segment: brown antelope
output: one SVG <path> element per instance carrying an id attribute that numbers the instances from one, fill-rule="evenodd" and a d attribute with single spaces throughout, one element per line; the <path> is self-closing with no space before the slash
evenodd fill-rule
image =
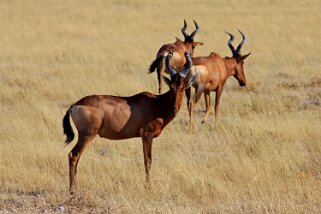
<path id="1" fill-rule="evenodd" d="M 229 77 L 233 75 L 238 81 L 241 87 L 246 85 L 246 80 L 243 67 L 244 61 L 250 54 L 250 53 L 242 56 L 240 53 L 241 49 L 245 42 L 246 38 L 244 34 L 239 30 L 239 31 L 242 36 L 242 42 L 238 45 L 236 50 L 232 44 L 234 37 L 231 33 L 227 33 L 230 37 L 228 45 L 232 52 L 232 57 L 227 57 L 223 58 L 216 53 L 212 52 L 209 56 L 205 57 L 196 57 L 192 59 L 193 66 L 191 74 L 199 73 L 198 80 L 194 83 L 195 93 L 191 100 L 191 88 L 188 88 L 186 91 L 188 110 L 189 108 L 190 124 L 190 128 L 193 128 L 193 119 L 192 121 L 193 110 L 195 105 L 201 96 L 204 91 L 204 95 L 206 107 L 206 113 L 202 123 L 205 123 L 207 119 L 211 111 L 212 111 L 210 97 L 210 91 L 216 91 L 215 104 L 215 117 L 217 118 L 220 108 L 219 101 L 222 93 L 223 87 L 226 81 Z"/>
<path id="2" fill-rule="evenodd" d="M 161 94 L 162 90 L 162 73 L 164 72 L 169 73 L 166 69 L 165 65 L 164 60 L 169 51 L 172 50 L 174 51 L 174 55 L 172 60 L 171 63 L 172 67 L 177 70 L 181 70 L 186 61 L 185 62 L 184 52 L 188 50 L 193 58 L 193 52 L 195 47 L 199 45 L 203 45 L 203 43 L 201 42 L 194 42 L 194 38 L 197 33 L 198 33 L 199 29 L 199 27 L 195 20 L 194 21 L 195 27 L 196 29 L 189 35 L 186 31 L 187 25 L 185 19 L 184 21 L 184 25 L 181 31 L 184 37 L 184 43 L 181 39 L 175 38 L 177 39 L 175 43 L 166 44 L 161 47 L 158 52 L 156 56 L 156 58 L 151 64 L 149 69 L 149 73 L 150 73 L 154 72 L 156 68 L 157 70 L 157 74 L 159 86 L 159 94 Z"/>
<path id="3" fill-rule="evenodd" d="M 171 68 L 170 63 L 173 53 L 170 51 L 166 58 L 166 65 L 167 69 L 170 73 L 170 79 L 163 76 L 165 83 L 171 88 L 168 92 L 161 95 L 155 95 L 148 92 L 144 92 L 128 97 L 122 97 L 106 95 L 96 95 L 86 96 L 70 106 L 63 119 L 63 126 L 66 137 L 66 144 L 69 144 L 74 138 L 74 133 L 70 121 L 70 116 L 78 132 L 78 141 L 68 155 L 69 163 L 70 190 L 72 194 L 77 186 L 77 166 L 81 155 L 87 146 L 92 142 L 96 135 L 105 138 L 115 140 L 139 137 L 142 139 L 146 180 L 149 181 L 150 171 L 152 160 L 152 140 L 160 135 L 165 126 L 173 120 L 181 107 L 182 100 L 184 96 L 184 89 L 191 86 L 196 77 L 187 80 L 186 76 L 189 74 L 192 62 L 188 50 L 185 55 L 187 61 L 182 70 L 178 72 Z"/>

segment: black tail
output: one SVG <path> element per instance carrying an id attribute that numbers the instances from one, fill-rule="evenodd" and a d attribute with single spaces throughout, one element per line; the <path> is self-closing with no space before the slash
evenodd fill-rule
<path id="1" fill-rule="evenodd" d="M 71 113 L 70 108 L 69 108 L 66 113 L 63 119 L 63 125 L 64 133 L 66 136 L 66 138 L 65 143 L 68 144 L 73 141 L 74 137 L 75 136 L 69 120 L 70 114 Z"/>
<path id="2" fill-rule="evenodd" d="M 149 73 L 151 73 L 155 71 L 155 70 L 162 61 L 163 57 L 162 55 L 161 55 L 157 57 L 152 63 L 149 68 Z"/>

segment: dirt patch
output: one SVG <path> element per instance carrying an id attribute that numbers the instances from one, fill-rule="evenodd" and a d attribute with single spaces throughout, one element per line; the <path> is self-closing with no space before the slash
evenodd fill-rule
<path id="1" fill-rule="evenodd" d="M 71 198 L 66 196 L 66 199 L 60 203 L 54 202 L 49 198 L 53 196 L 48 196 L 41 194 L 31 194 L 27 193 L 22 195 L 20 194 L 7 196 L 1 201 L 0 208 L 0 213 L 119 213 L 120 206 L 116 207 L 110 200 L 106 200 L 105 206 L 96 206 L 90 202 L 93 199 L 88 199 L 88 197 L 84 195 Z M 99 200 L 103 199 L 99 196 L 98 196 Z"/>

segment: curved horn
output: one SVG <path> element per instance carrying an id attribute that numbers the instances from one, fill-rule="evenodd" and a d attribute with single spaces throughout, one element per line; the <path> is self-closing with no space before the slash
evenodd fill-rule
<path id="1" fill-rule="evenodd" d="M 227 33 L 230 37 L 230 38 L 228 42 L 228 45 L 231 50 L 234 56 L 235 50 L 235 49 L 233 45 L 232 44 L 233 40 L 234 42 L 234 37 L 231 33 L 227 32 L 224 33 Z"/>
<path id="2" fill-rule="evenodd" d="M 184 25 L 182 29 L 181 30 L 183 35 L 186 40 L 187 36 L 188 38 L 189 36 L 186 31 L 187 28 L 187 24 L 185 18 L 184 21 Z"/>
<path id="3" fill-rule="evenodd" d="M 238 30 L 242 36 L 242 42 L 237 46 L 236 53 L 239 54 L 240 54 L 240 51 L 242 47 L 246 41 L 246 38 L 244 34 L 238 29 Z"/>
<path id="4" fill-rule="evenodd" d="M 193 20 L 195 25 L 195 29 L 196 28 L 190 36 L 190 37 L 193 41 L 195 35 L 199 32 L 199 27 L 196 21 L 194 20 Z"/>
<path id="5" fill-rule="evenodd" d="M 165 62 L 166 68 L 169 72 L 171 77 L 175 75 L 177 73 L 170 65 L 170 61 L 173 55 L 173 51 L 171 49 L 166 57 Z"/>
<path id="6" fill-rule="evenodd" d="M 184 55 L 185 55 L 186 59 L 186 61 L 187 61 L 183 67 L 183 68 L 179 73 L 180 76 L 184 78 L 185 78 L 190 71 L 192 64 L 191 56 L 190 55 L 189 51 L 186 51 Z"/>

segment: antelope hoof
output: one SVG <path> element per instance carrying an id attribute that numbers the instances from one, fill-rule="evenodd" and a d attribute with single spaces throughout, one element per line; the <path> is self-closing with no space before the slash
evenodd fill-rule
<path id="1" fill-rule="evenodd" d="M 70 196 L 75 196 L 77 193 L 77 189 L 78 189 L 76 184 L 74 184 L 69 187 Z"/>
<path id="2" fill-rule="evenodd" d="M 147 190 L 151 190 L 151 185 L 150 178 L 148 177 L 146 177 L 145 188 Z"/>
<path id="3" fill-rule="evenodd" d="M 208 117 L 207 117 L 202 120 L 202 124 L 203 124 L 207 123 Z"/>
<path id="4" fill-rule="evenodd" d="M 151 191 L 151 184 L 149 183 L 145 183 L 145 189 L 149 191 L 150 189 Z"/>
<path id="5" fill-rule="evenodd" d="M 77 196 L 77 192 L 74 190 L 70 190 L 70 202 L 72 202 Z"/>

